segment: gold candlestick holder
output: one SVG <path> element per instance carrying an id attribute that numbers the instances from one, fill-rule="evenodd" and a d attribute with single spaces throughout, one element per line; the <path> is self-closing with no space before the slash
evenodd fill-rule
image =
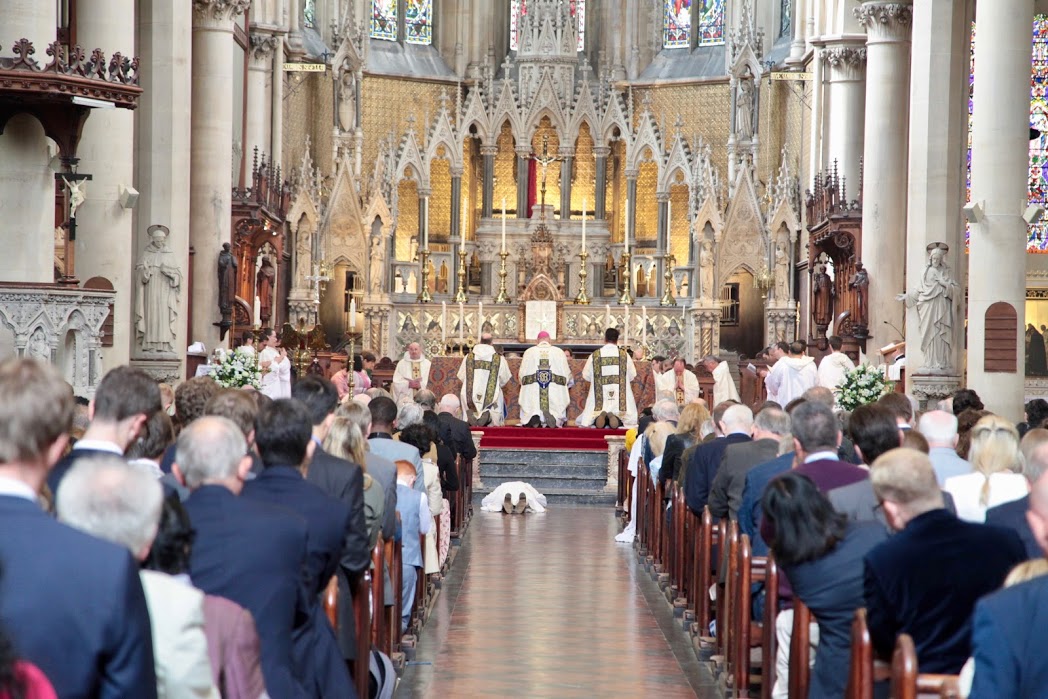
<path id="1" fill-rule="evenodd" d="M 664 275 L 664 293 L 660 301 L 660 306 L 665 307 L 676 307 L 677 303 L 674 297 L 674 288 L 673 267 L 676 258 L 672 255 L 667 255 L 664 259 L 665 268 Z"/>
<path id="2" fill-rule="evenodd" d="M 587 292 L 587 286 L 588 266 L 587 262 L 589 255 L 585 249 L 579 255 L 581 262 L 581 268 L 579 273 L 580 281 L 579 290 L 574 301 L 575 305 L 589 305 L 591 302 Z"/>
<path id="3" fill-rule="evenodd" d="M 632 269 L 631 262 L 631 253 L 626 249 L 622 254 L 621 259 L 623 274 L 623 288 L 618 302 L 623 305 L 630 305 L 634 303 L 634 298 L 631 292 Z"/>
<path id="4" fill-rule="evenodd" d="M 433 301 L 429 289 L 429 271 L 428 260 L 430 253 L 428 247 L 425 248 L 419 249 L 418 253 L 420 260 L 421 269 L 420 276 L 420 290 L 417 299 L 418 302 L 425 303 Z"/>
<path id="5" fill-rule="evenodd" d="M 455 296 L 455 302 L 464 303 L 468 302 L 468 295 L 466 289 L 466 264 L 467 252 L 461 245 L 458 253 L 459 259 L 459 265 L 457 273 L 457 292 Z"/>
<path id="6" fill-rule="evenodd" d="M 500 259 L 500 266 L 498 274 L 500 279 L 499 286 L 499 291 L 494 301 L 497 304 L 510 303 L 511 301 L 507 291 L 506 279 L 508 274 L 506 266 L 506 261 L 510 253 L 504 250 L 499 253 Z"/>

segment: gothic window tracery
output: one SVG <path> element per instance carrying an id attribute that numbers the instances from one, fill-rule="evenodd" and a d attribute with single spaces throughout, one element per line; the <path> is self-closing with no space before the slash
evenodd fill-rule
<path id="1" fill-rule="evenodd" d="M 433 17 L 432 0 L 407 0 L 405 16 L 406 42 L 411 44 L 428 45 L 432 44 L 432 31 Z"/>
<path id="2" fill-rule="evenodd" d="M 698 10 L 698 31 L 697 42 L 699 46 L 723 44 L 725 40 L 725 0 L 700 0 Z"/>
<path id="3" fill-rule="evenodd" d="M 372 8 L 370 28 L 370 38 L 392 41 L 396 41 L 398 37 L 398 0 L 372 0 Z"/>
<path id="4" fill-rule="evenodd" d="M 691 42 L 691 10 L 692 0 L 664 0 L 664 9 L 663 34 L 664 39 L 663 44 L 665 48 L 689 47 Z"/>
<path id="5" fill-rule="evenodd" d="M 663 48 L 685 48 L 696 46 L 721 45 L 725 40 L 725 0 L 663 0 Z M 785 4 L 789 4 L 791 0 L 781 0 Z"/>
<path id="6" fill-rule="evenodd" d="M 433 43 L 433 0 L 371 0 L 370 38 L 388 41 L 403 40 L 407 44 L 429 45 Z M 403 35 L 400 31 L 400 19 L 402 15 L 404 20 Z"/>
<path id="7" fill-rule="evenodd" d="M 527 0 L 510 0 L 510 50 L 519 50 L 521 21 L 527 13 Z M 577 50 L 583 52 L 585 41 L 586 0 L 570 0 L 571 15 L 576 18 L 578 35 Z"/>

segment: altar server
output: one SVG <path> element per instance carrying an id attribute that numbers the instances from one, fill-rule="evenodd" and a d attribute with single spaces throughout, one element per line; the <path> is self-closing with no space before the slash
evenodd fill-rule
<path id="1" fill-rule="evenodd" d="M 464 417 L 469 424 L 477 426 L 500 425 L 504 424 L 505 406 L 502 388 L 512 377 L 508 364 L 502 356 L 497 353 L 492 345 L 492 337 L 490 333 L 482 333 L 480 341 L 463 360 L 459 368 L 457 376 L 462 383 L 461 398 Z"/>
<path id="2" fill-rule="evenodd" d="M 427 388 L 431 362 L 423 354 L 421 345 L 416 341 L 408 345 L 406 353 L 398 363 L 393 376 L 392 383 L 394 399 L 397 403 L 405 399 L 413 400 L 416 391 Z"/>
<path id="3" fill-rule="evenodd" d="M 703 365 L 710 372 L 714 379 L 713 400 L 711 407 L 719 405 L 727 400 L 740 401 L 740 396 L 726 360 L 722 361 L 711 355 L 703 357 Z"/>
<path id="4" fill-rule="evenodd" d="M 549 332 L 541 331 L 537 336 L 538 344 L 524 352 L 518 375 L 521 386 L 519 400 L 521 425 L 531 427 L 561 427 L 567 422 L 567 409 L 570 403 L 569 389 L 574 383 L 564 350 L 551 345 Z"/>
<path id="5" fill-rule="evenodd" d="M 609 327 L 605 332 L 605 345 L 591 354 L 583 369 L 582 377 L 591 383 L 585 407 L 576 420 L 576 425 L 583 427 L 614 428 L 637 425 L 638 418 L 636 403 L 631 384 L 636 377 L 636 367 L 624 348 L 618 347 L 619 331 Z"/>
<path id="6" fill-rule="evenodd" d="M 664 392 L 670 392 L 678 406 L 683 406 L 694 401 L 700 397 L 700 389 L 697 377 L 692 371 L 687 370 L 686 363 L 683 357 L 677 357 L 673 362 L 672 370 L 664 372 L 656 377 L 657 394 Z"/>

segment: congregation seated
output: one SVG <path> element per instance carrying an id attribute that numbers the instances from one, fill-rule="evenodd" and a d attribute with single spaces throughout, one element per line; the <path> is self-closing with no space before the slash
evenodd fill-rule
<path id="1" fill-rule="evenodd" d="M 328 436 L 325 440 L 325 448 L 335 455 L 346 459 L 345 454 L 350 453 L 349 446 L 343 441 L 340 445 L 332 435 L 335 424 L 341 420 L 347 420 L 356 425 L 363 438 L 364 462 L 361 464 L 367 474 L 374 478 L 382 489 L 384 497 L 381 531 L 384 540 L 392 542 L 396 533 L 396 468 L 394 462 L 374 452 L 367 437 L 372 431 L 372 417 L 369 407 L 356 402 L 348 402 L 340 405 L 336 411 L 336 417 Z"/>
<path id="2" fill-rule="evenodd" d="M 703 424 L 711 417 L 705 403 L 693 402 L 685 406 L 680 411 L 675 432 L 667 440 L 662 467 L 659 473 L 659 480 L 667 487 L 670 481 L 681 482 L 683 456 L 688 449 L 701 442 Z"/>
<path id="3" fill-rule="evenodd" d="M 442 441 L 452 449 L 454 453 L 468 461 L 473 461 L 477 454 L 476 448 L 472 439 L 468 424 L 457 416 L 462 412 L 459 397 L 451 393 L 443 395 L 437 409 Z"/>
<path id="4" fill-rule="evenodd" d="M 368 435 L 368 442 L 370 451 L 394 462 L 400 460 L 407 460 L 415 466 L 417 479 L 414 487 L 418 492 L 423 492 L 424 486 L 422 478 L 422 460 L 418 449 L 400 442 L 394 439 L 394 432 L 397 427 L 398 409 L 396 403 L 390 398 L 386 396 L 377 396 L 372 399 L 368 406 L 371 414 L 372 424 L 371 431 Z"/>
<path id="5" fill-rule="evenodd" d="M 423 423 L 410 425 L 399 433 L 400 441 L 416 448 L 420 454 L 427 454 L 423 459 L 423 473 L 424 487 L 431 519 L 430 532 L 435 528 L 435 520 L 443 511 L 443 495 L 441 489 L 439 467 L 427 456 L 435 451 L 436 433 Z M 428 575 L 439 572 L 438 549 L 435 535 L 426 536 L 424 555 L 424 573 Z"/>
<path id="6" fill-rule="evenodd" d="M 1012 529 L 1019 535 L 1030 558 L 1039 558 L 1043 555 L 1041 547 L 1034 536 L 1027 515 L 1029 509 L 1030 497 L 1028 493 L 1020 498 L 989 508 L 986 513 L 986 523 Z M 1036 428 L 1030 430 L 1024 435 L 1020 444 L 1020 449 L 1023 456 L 1023 474 L 1031 488 L 1037 483 L 1048 468 L 1048 449 L 1041 448 L 1048 443 L 1048 429 Z"/>
<path id="7" fill-rule="evenodd" d="M 365 523 L 368 533 L 369 547 L 373 548 L 377 542 L 385 516 L 385 493 L 383 487 L 367 470 L 367 443 L 358 425 L 349 417 L 336 416 L 323 443 L 324 449 L 334 456 L 351 462 L 360 464 L 363 470 L 363 488 Z M 367 412 L 363 406 L 358 406 L 362 412 Z"/>
<path id="8" fill-rule="evenodd" d="M 749 407 L 735 403 L 727 406 L 718 417 L 721 406 L 717 406 L 714 411 L 714 417 L 720 437 L 697 448 L 691 457 L 687 467 L 685 494 L 688 507 L 697 514 L 701 513 L 708 501 L 710 490 L 725 451 L 729 445 L 751 441 L 750 433 L 753 422 L 753 414 Z"/>
<path id="9" fill-rule="evenodd" d="M 990 415 L 980 419 L 971 430 L 971 445 L 968 459 L 972 468 L 972 473 L 950 477 L 942 488 L 953 496 L 959 517 L 972 522 L 984 522 L 987 508 L 1024 497 L 1028 490 L 1028 482 L 1020 473 L 1022 462 L 1018 432 L 1012 423 L 1000 416 Z"/>
<path id="10" fill-rule="evenodd" d="M 831 408 L 820 402 L 806 401 L 791 412 L 795 451 L 799 464 L 795 467 L 797 472 L 810 478 L 824 492 L 866 479 L 868 475 L 866 470 L 839 458 L 839 449 L 842 439 L 839 423 Z"/>
<path id="11" fill-rule="evenodd" d="M 948 478 L 971 473 L 971 466 L 966 459 L 958 455 L 955 450 L 958 442 L 958 421 L 956 415 L 939 410 L 927 412 L 920 417 L 917 428 L 929 442 L 929 454 L 940 488 Z"/>
<path id="12" fill-rule="evenodd" d="M 729 445 L 726 449 L 720 466 L 714 478 L 709 499 L 709 510 L 715 518 L 728 518 L 737 521 L 742 498 L 746 474 L 754 467 L 777 457 L 783 439 L 792 439 L 791 417 L 781 408 L 765 407 L 755 416 L 752 429 L 752 441 Z"/>
<path id="13" fill-rule="evenodd" d="M 403 531 L 402 539 L 401 616 L 401 632 L 407 631 L 410 620 L 416 595 L 415 590 L 419 569 L 423 567 L 424 563 L 420 537 L 429 533 L 432 519 L 427 497 L 424 493 L 418 493 L 414 486 L 414 481 L 418 476 L 411 462 L 404 460 L 397 461 L 397 510 Z"/>

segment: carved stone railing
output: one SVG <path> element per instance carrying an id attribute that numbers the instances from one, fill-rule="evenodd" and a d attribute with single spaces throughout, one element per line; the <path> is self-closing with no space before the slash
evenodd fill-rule
<path id="1" fill-rule="evenodd" d="M 0 360 L 12 357 L 32 357 L 54 363 L 72 386 L 76 395 L 90 397 L 101 378 L 102 370 L 99 351 L 102 345 L 105 321 L 115 300 L 116 291 L 87 290 L 44 284 L 0 283 Z"/>

